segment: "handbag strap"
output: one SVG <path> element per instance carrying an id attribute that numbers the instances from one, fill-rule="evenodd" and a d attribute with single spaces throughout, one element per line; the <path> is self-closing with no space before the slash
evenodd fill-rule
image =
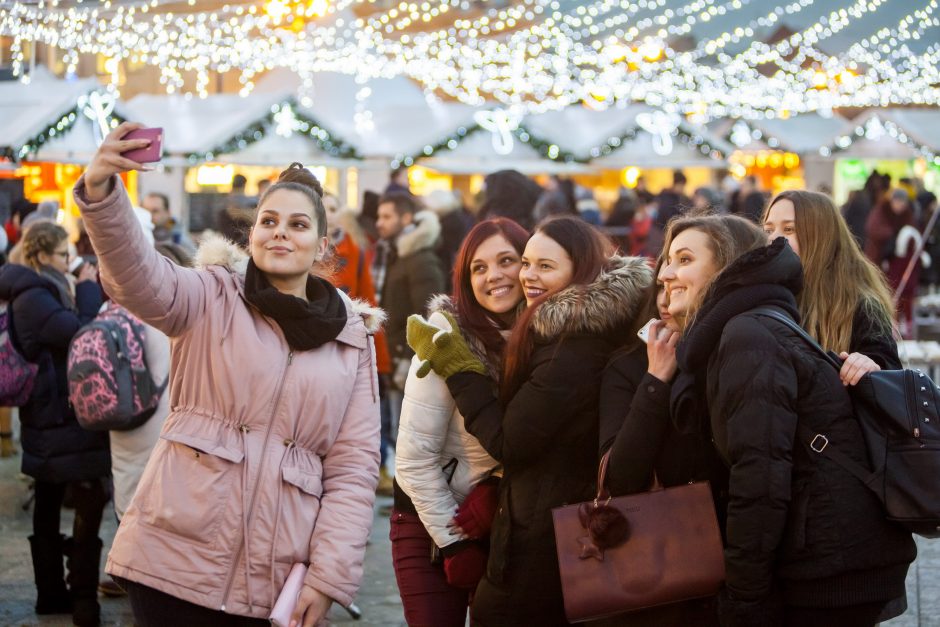
<path id="1" fill-rule="evenodd" d="M 790 317 L 784 314 L 779 310 L 767 307 L 759 307 L 750 311 L 753 313 L 774 319 L 788 327 L 824 358 L 825 360 L 837 370 L 841 371 L 842 365 L 833 354 L 825 349 L 811 336 Z"/>
<path id="2" fill-rule="evenodd" d="M 597 486 L 597 493 L 595 503 L 602 501 L 605 501 L 610 498 L 610 494 L 606 486 L 606 477 L 611 451 L 609 448 L 601 458 L 598 469 Z"/>
<path id="3" fill-rule="evenodd" d="M 872 472 L 835 447 L 829 445 L 829 440 L 825 435 L 814 431 L 802 424 L 798 424 L 797 431 L 801 440 L 813 452 L 819 454 L 829 459 L 860 480 L 867 487 L 879 495 L 876 483 L 881 473 L 877 471 Z M 828 363 L 838 370 L 841 370 L 841 363 L 828 351 L 820 345 L 801 327 L 791 318 L 778 310 L 765 307 L 753 309 L 752 313 L 775 319 L 788 327 L 825 358 Z"/>
<path id="4" fill-rule="evenodd" d="M 606 477 L 609 464 L 612 447 L 604 453 L 599 462 L 597 482 L 597 494 L 595 500 L 595 505 L 603 501 L 608 501 L 611 497 L 610 493 L 606 485 Z M 654 469 L 652 475 L 650 491 L 662 490 L 664 487 Z"/>

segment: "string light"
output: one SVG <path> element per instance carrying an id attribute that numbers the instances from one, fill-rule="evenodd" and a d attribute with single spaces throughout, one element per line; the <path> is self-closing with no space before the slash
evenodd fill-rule
<path id="1" fill-rule="evenodd" d="M 190 83 L 199 97 L 207 97 L 211 72 L 238 72 L 242 94 L 250 93 L 257 75 L 280 66 L 296 71 L 307 88 L 316 71 L 339 71 L 366 78 L 407 76 L 427 90 L 477 107 L 492 100 L 512 110 L 536 113 L 584 102 L 599 109 L 626 102 L 643 102 L 671 114 L 754 118 L 837 108 L 940 103 L 940 46 L 937 42 L 938 0 L 903 3 L 893 25 L 871 18 L 900 3 L 883 0 L 851 0 L 813 20 L 805 17 L 817 0 L 796 0 L 774 5 L 754 19 L 741 19 L 757 0 L 687 0 L 679 4 L 662 0 L 595 0 L 573 7 L 556 0 L 524 0 L 499 9 L 483 3 L 483 11 L 468 19 L 469 0 L 407 0 L 379 9 L 367 0 L 266 0 L 257 3 L 226 5 L 213 11 L 192 11 L 183 1 L 154 0 L 122 3 L 70 4 L 13 2 L 0 5 L 0 35 L 11 38 L 10 63 L 15 75 L 24 77 L 28 46 L 40 43 L 61 48 L 68 73 L 76 71 L 79 54 L 100 54 L 117 62 L 131 60 L 160 68 L 160 80 L 169 94 L 181 91 Z M 873 32 L 861 33 L 847 49 L 832 55 L 821 48 L 850 26 L 877 22 Z M 758 36 L 798 16 L 809 25 L 779 41 L 767 45 Z M 698 40 L 687 52 L 673 47 L 675 39 L 694 35 L 696 26 L 722 20 L 718 34 Z M 371 113 L 357 97 L 357 128 L 369 129 Z M 369 5 L 370 15 L 358 18 L 350 9 L 357 3 Z"/>

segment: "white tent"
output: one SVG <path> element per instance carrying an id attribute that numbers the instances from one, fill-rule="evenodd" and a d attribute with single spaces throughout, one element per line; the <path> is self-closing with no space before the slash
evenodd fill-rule
<path id="1" fill-rule="evenodd" d="M 921 152 L 916 143 L 911 141 L 903 129 L 898 126 L 894 119 L 898 112 L 880 109 L 872 109 L 866 111 L 846 125 L 842 131 L 824 141 L 818 151 L 821 156 L 836 159 L 891 159 L 906 160 L 929 155 Z M 937 133 L 931 129 L 920 129 L 915 127 L 915 131 L 927 134 Z M 910 124 L 910 117 L 901 115 L 901 119 Z M 936 116 L 933 123 L 937 123 Z"/>
<path id="2" fill-rule="evenodd" d="M 731 147 L 704 128 L 690 124 L 684 118 L 667 114 L 644 105 L 633 105 L 625 107 L 596 111 L 581 107 L 571 107 L 526 118 L 524 124 L 526 128 L 581 158 L 590 158 L 592 168 L 617 169 L 633 166 L 646 168 L 725 167 L 728 163 L 716 153 L 727 155 L 731 151 Z"/>
<path id="3" fill-rule="evenodd" d="M 92 106 L 81 106 L 80 101 L 94 92 L 104 93 L 104 89 L 97 79 L 65 80 L 56 78 L 43 66 L 37 66 L 30 77 L 29 83 L 14 81 L 0 82 L 0 148 L 6 149 L 18 159 L 70 163 L 87 163 L 97 150 L 96 130 L 97 120 Z M 120 103 L 115 103 L 112 110 L 119 115 L 127 115 Z M 46 139 L 40 146 L 36 145 L 39 137 Z M 109 115 L 104 115 L 107 124 L 111 119 Z M 102 110 L 106 114 L 111 104 Z"/>
<path id="4" fill-rule="evenodd" d="M 804 155 L 818 154 L 819 147 L 838 134 L 847 132 L 847 122 L 843 117 L 832 115 L 826 116 L 816 113 L 808 113 L 785 118 L 773 118 L 750 120 L 737 120 L 723 119 L 713 129 L 738 149 L 747 151 L 778 150 Z"/>

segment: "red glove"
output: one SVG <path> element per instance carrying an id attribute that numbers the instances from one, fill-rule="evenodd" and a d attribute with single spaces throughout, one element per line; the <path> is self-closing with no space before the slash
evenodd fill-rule
<path id="1" fill-rule="evenodd" d="M 467 538 L 476 539 L 483 537 L 489 534 L 498 505 L 498 490 L 499 480 L 495 478 L 490 478 L 478 484 L 468 495 L 458 509 L 453 522 Z"/>
<path id="2" fill-rule="evenodd" d="M 457 588 L 474 590 L 485 572 L 487 560 L 487 553 L 477 542 L 460 542 L 454 552 L 449 556 L 447 555 L 449 547 L 445 547 L 444 567 L 446 578 L 449 584 Z"/>

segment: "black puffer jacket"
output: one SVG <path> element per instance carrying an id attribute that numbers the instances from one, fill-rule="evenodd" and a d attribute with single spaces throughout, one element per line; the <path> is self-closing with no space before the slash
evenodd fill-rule
<path id="1" fill-rule="evenodd" d="M 101 289 L 93 282 L 80 282 L 76 288 L 77 313 L 61 302 L 58 290 L 52 282 L 31 269 L 20 265 L 8 264 L 0 268 L 0 299 L 11 301 L 16 341 L 26 359 L 39 365 L 36 381 L 30 398 L 20 411 L 23 451 L 22 472 L 40 481 L 61 482 L 85 480 L 106 476 L 111 472 L 108 433 L 85 431 L 78 423 L 68 400 L 67 371 L 68 348 L 72 338 L 81 326 L 94 318 L 102 302 Z"/>
<path id="2" fill-rule="evenodd" d="M 796 433 L 798 424 L 829 435 L 832 444 L 861 464 L 867 464 L 864 444 L 847 393 L 835 370 L 781 322 L 754 313 L 754 307 L 769 306 L 798 318 L 794 295 L 802 286 L 802 271 L 799 260 L 781 238 L 771 245 L 746 254 L 720 274 L 679 347 L 679 368 L 705 377 L 707 402 L 716 446 L 730 467 L 726 544 L 727 587 L 720 600 L 723 625 L 776 625 L 785 614 L 781 607 L 828 608 L 883 602 L 905 596 L 905 575 L 917 552 L 910 534 L 887 521 L 881 503 L 857 479 L 826 458 L 812 452 Z"/>
<path id="3" fill-rule="evenodd" d="M 597 468 L 598 406 L 601 375 L 613 348 L 621 344 L 629 322 L 636 313 L 652 275 L 646 262 L 638 258 L 616 258 L 614 269 L 601 275 L 591 286 L 572 286 L 548 298 L 531 320 L 536 341 L 525 381 L 505 408 L 495 398 L 489 377 L 465 372 L 448 378 L 448 386 L 464 419 L 467 430 L 505 467 L 500 487 L 500 505 L 494 521 L 487 573 L 477 590 L 470 613 L 476 625 L 566 625 L 555 546 L 551 509 L 560 505 L 588 500 L 594 496 Z"/>

